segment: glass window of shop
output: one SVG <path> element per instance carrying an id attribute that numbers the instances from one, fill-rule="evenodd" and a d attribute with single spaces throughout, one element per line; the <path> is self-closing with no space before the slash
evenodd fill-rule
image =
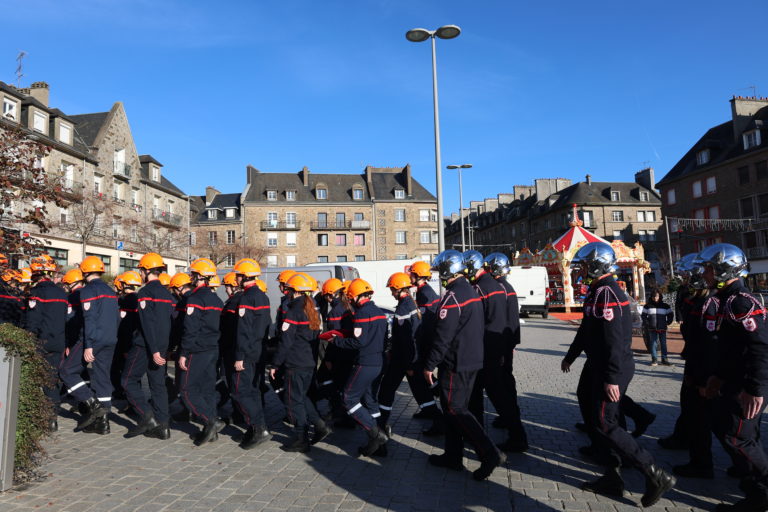
<path id="1" fill-rule="evenodd" d="M 120 258 L 120 263 L 119 272 L 121 273 L 125 272 L 129 270 L 135 270 L 138 266 L 139 260 L 135 259 L 125 258 Z"/>

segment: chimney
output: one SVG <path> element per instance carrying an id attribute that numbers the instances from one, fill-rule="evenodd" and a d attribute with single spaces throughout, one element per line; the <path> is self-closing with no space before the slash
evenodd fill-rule
<path id="1" fill-rule="evenodd" d="M 452 212 L 450 218 L 450 219 L 452 223 L 457 222 L 460 218 L 459 214 L 455 212 Z"/>
<path id="2" fill-rule="evenodd" d="M 592 182 L 591 180 L 591 176 L 590 174 L 586 174 L 585 178 L 586 180 L 586 184 L 589 186 L 591 186 Z"/>
<path id="3" fill-rule="evenodd" d="M 35 82 L 31 84 L 30 88 L 26 88 L 18 89 L 20 93 L 30 96 L 47 107 L 49 106 L 49 84 L 45 82 L 39 81 L 41 82 Z"/>
<path id="4" fill-rule="evenodd" d="M 731 105 L 734 136 L 734 140 L 738 143 L 745 129 L 757 111 L 764 107 L 768 106 L 768 98 L 762 97 L 750 97 L 734 96 L 730 101 Z"/>
<path id="5" fill-rule="evenodd" d="M 403 170 L 405 181 L 406 193 L 407 197 L 412 197 L 413 194 L 412 177 L 410 164 L 406 164 Z"/>
<path id="6" fill-rule="evenodd" d="M 309 175 L 310 171 L 309 171 L 308 167 L 304 166 L 301 171 L 301 175 L 302 183 L 304 187 L 308 187 L 309 185 Z"/>
<path id="7" fill-rule="evenodd" d="M 654 170 L 652 167 L 648 167 L 639 171 L 635 173 L 635 182 L 640 185 L 650 190 L 655 190 L 655 179 Z"/>
<path id="8" fill-rule="evenodd" d="M 246 167 L 247 181 L 248 184 L 255 182 L 256 177 L 260 172 L 259 170 L 250 164 L 249 163 Z"/>
<path id="9" fill-rule="evenodd" d="M 366 182 L 371 199 L 375 199 L 375 193 L 372 181 L 372 177 L 373 169 L 369 164 L 365 168 L 365 176 Z"/>
<path id="10" fill-rule="evenodd" d="M 215 198 L 220 192 L 215 188 L 207 185 L 206 190 L 206 206 L 209 206 Z"/>
<path id="11" fill-rule="evenodd" d="M 503 193 L 501 194 L 497 194 L 497 199 L 499 204 L 502 205 L 508 204 L 512 203 L 515 199 L 515 194 Z"/>

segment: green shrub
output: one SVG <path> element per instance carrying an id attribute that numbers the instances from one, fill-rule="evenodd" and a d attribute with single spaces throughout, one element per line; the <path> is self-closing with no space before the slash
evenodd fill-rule
<path id="1" fill-rule="evenodd" d="M 48 364 L 37 349 L 37 340 L 34 335 L 11 324 L 0 324 L 0 344 L 10 356 L 20 357 L 21 361 L 18 413 L 15 437 L 14 479 L 17 484 L 34 477 L 34 470 L 44 459 L 46 453 L 41 441 L 50 434 L 50 424 L 54 416 L 53 406 L 43 392 L 42 387 L 48 385 L 54 377 Z"/>

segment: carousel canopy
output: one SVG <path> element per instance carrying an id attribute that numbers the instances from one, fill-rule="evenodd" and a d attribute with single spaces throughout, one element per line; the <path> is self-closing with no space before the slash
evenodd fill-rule
<path id="1" fill-rule="evenodd" d="M 572 219 L 570 223 L 571 228 L 551 244 L 553 248 L 561 252 L 565 253 L 575 247 L 581 242 L 602 242 L 610 245 L 610 242 L 596 235 L 581 227 L 583 223 L 578 217 L 577 206 L 575 203 L 573 209 Z"/>

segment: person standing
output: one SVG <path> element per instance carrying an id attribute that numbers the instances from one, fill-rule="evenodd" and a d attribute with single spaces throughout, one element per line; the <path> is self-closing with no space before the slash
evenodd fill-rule
<path id="1" fill-rule="evenodd" d="M 0 278 L 0 323 L 9 323 L 16 326 L 20 326 L 22 319 L 22 299 L 13 285 L 17 271 L 7 268 L 2 270 Z"/>
<path id="2" fill-rule="evenodd" d="M 641 315 L 644 328 L 647 332 L 649 337 L 651 357 L 652 357 L 651 366 L 655 366 L 658 364 L 657 351 L 659 345 L 662 357 L 661 364 L 667 366 L 671 365 L 668 358 L 666 338 L 667 330 L 667 326 L 671 324 L 674 319 L 674 313 L 670 306 L 664 302 L 660 290 L 656 289 L 650 294 L 650 299 L 643 308 Z"/>
<path id="3" fill-rule="evenodd" d="M 168 287 L 175 300 L 175 304 L 172 314 L 171 328 L 169 344 L 169 358 L 174 361 L 173 385 L 168 385 L 175 397 L 170 406 L 171 417 L 176 421 L 189 421 L 189 413 L 181 396 L 181 384 L 183 380 L 184 374 L 178 363 L 183 332 L 184 318 L 186 314 L 187 300 L 193 289 L 192 279 L 189 274 L 180 272 L 173 275 Z"/>

